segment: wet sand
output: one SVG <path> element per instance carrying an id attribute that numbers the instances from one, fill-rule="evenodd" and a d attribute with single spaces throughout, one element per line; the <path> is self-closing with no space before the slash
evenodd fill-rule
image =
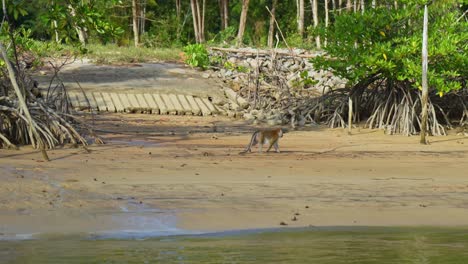
<path id="1" fill-rule="evenodd" d="M 107 144 L 90 146 L 90 154 L 81 148 L 64 148 L 48 151 L 52 162 L 43 162 L 39 152 L 26 146 L 17 151 L 0 150 L 0 237 L 15 234 L 60 232 L 67 233 L 125 230 L 213 231 L 256 228 L 314 226 L 465 226 L 468 221 L 468 137 L 453 135 L 445 137 L 430 137 L 430 146 L 419 145 L 419 137 L 387 136 L 377 130 L 356 129 L 350 136 L 344 130 L 313 127 L 303 131 L 288 131 L 280 141 L 281 153 L 255 153 L 239 155 L 249 140 L 252 127 L 243 122 L 220 117 L 199 117 L 107 114 L 96 116 L 95 125 Z"/>

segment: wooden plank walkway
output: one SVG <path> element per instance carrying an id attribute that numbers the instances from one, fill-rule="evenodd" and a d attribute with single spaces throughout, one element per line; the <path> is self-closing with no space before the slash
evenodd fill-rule
<path id="1" fill-rule="evenodd" d="M 195 97 L 190 95 L 172 94 L 142 93 L 129 93 L 85 92 L 69 92 L 68 95 L 72 106 L 75 110 L 80 111 L 119 112 L 125 112 L 132 113 L 136 112 L 149 113 L 164 115 L 201 115 L 206 116 L 219 113 L 218 108 L 214 106 L 208 98 Z"/>

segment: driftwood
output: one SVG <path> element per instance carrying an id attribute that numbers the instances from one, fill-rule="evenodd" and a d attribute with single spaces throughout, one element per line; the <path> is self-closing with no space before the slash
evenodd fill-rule
<path id="1" fill-rule="evenodd" d="M 225 52 L 242 54 L 246 55 L 250 54 L 251 55 L 255 55 L 259 54 L 264 55 L 271 55 L 272 51 L 258 50 L 242 49 L 227 48 L 211 47 L 210 50 Z M 298 54 L 293 52 L 293 51 L 289 52 L 277 51 L 273 51 L 274 53 L 280 56 L 288 56 L 302 58 L 314 58 L 318 56 L 315 54 Z"/>
<path id="2" fill-rule="evenodd" d="M 41 149 L 44 159 L 49 160 L 45 149 L 51 149 L 64 144 L 81 145 L 86 148 L 87 140 L 83 137 L 86 133 L 95 138 L 97 143 L 102 143 L 90 127 L 78 120 L 70 111 L 67 93 L 62 81 L 55 86 L 50 85 L 45 96 L 31 92 L 38 88 L 35 83 L 23 68 L 14 68 L 10 63 L 2 43 L 0 43 L 0 50 L 7 67 L 7 72 L 0 71 L 0 84 L 3 88 L 0 92 L 0 147 L 9 148 L 17 148 L 18 145 L 26 145 L 30 144 L 35 148 Z M 54 66 L 55 72 L 55 77 L 58 77 L 59 68 L 65 64 L 61 64 L 61 66 Z M 14 63 L 18 66 L 22 63 Z M 67 58 L 63 61 L 70 61 Z"/>
<path id="3" fill-rule="evenodd" d="M 26 121 L 28 124 L 28 130 L 29 138 L 31 142 L 34 147 L 39 147 L 43 156 L 45 160 L 50 161 L 46 151 L 44 142 L 39 135 L 40 134 L 36 131 L 41 128 L 39 128 L 36 123 L 31 116 L 27 104 L 26 106 L 25 98 L 20 89 L 17 83 L 15 74 L 12 66 L 9 60 L 5 49 L 2 43 L 0 43 L 0 51 L 8 71 L 9 78 L 16 94 L 21 111 L 24 113 Z M 6 144 L 11 146 L 11 142 L 7 141 Z"/>

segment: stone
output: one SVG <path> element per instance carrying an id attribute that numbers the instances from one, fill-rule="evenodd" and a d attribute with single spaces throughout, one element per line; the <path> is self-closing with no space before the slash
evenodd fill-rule
<path id="1" fill-rule="evenodd" d="M 245 113 L 243 116 L 245 120 L 253 120 L 256 118 L 250 113 Z"/>
<path id="2" fill-rule="evenodd" d="M 278 119 L 269 119 L 268 121 L 267 119 L 267 124 L 270 126 L 275 126 L 280 125 L 282 124 L 282 120 Z"/>
<path id="3" fill-rule="evenodd" d="M 237 59 L 235 57 L 231 57 L 229 58 L 228 58 L 227 62 L 228 60 L 228 62 L 233 64 L 237 64 Z"/>
<path id="4" fill-rule="evenodd" d="M 259 65 L 257 61 L 255 60 L 251 60 L 253 61 L 249 62 L 250 68 L 254 69 L 255 70 Z"/>
<path id="5" fill-rule="evenodd" d="M 259 114 L 259 110 L 253 109 L 255 110 L 251 110 L 250 113 L 251 114 L 255 116 Z"/>
<path id="6" fill-rule="evenodd" d="M 229 77 L 233 76 L 233 72 L 231 70 L 227 70 L 224 74 L 224 77 Z"/>
<path id="7" fill-rule="evenodd" d="M 294 72 L 299 70 L 301 68 L 300 65 L 298 65 L 294 64 L 290 66 L 289 69 L 289 70 Z"/>
<path id="8" fill-rule="evenodd" d="M 265 118 L 265 113 L 264 115 L 263 111 L 258 111 L 260 112 L 256 115 L 256 119 L 259 120 L 264 120 Z"/>

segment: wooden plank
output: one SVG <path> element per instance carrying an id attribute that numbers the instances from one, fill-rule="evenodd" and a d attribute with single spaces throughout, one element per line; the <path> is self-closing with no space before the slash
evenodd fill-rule
<path id="1" fill-rule="evenodd" d="M 94 92 L 92 94 L 94 98 L 97 105 L 99 111 L 104 112 L 102 111 L 107 111 L 107 106 L 101 94 L 102 93 Z"/>
<path id="2" fill-rule="evenodd" d="M 170 99 L 173 104 L 175 109 L 179 115 L 185 114 L 185 110 L 182 106 L 177 98 L 177 96 L 173 94 L 170 94 L 168 95 Z"/>
<path id="3" fill-rule="evenodd" d="M 145 113 L 149 113 L 151 112 L 151 108 L 148 104 L 143 95 L 144 94 L 135 94 L 135 96 L 143 112 L 144 111 Z"/>
<path id="4" fill-rule="evenodd" d="M 90 92 L 86 93 L 85 94 L 85 95 L 89 101 L 92 110 L 98 111 L 98 107 L 95 99 L 92 93 Z"/>
<path id="5" fill-rule="evenodd" d="M 78 97 L 77 97 L 75 92 L 68 92 L 67 95 L 68 93 L 68 98 L 71 105 L 73 109 L 78 110 L 79 108 L 79 101 Z"/>
<path id="6" fill-rule="evenodd" d="M 212 114 L 216 114 L 217 112 L 217 111 L 214 106 L 208 99 L 209 98 L 202 98 L 202 100 L 204 103 L 208 108 L 211 112 Z"/>
<path id="7" fill-rule="evenodd" d="M 200 107 L 201 111 L 203 116 L 207 116 L 211 114 L 211 111 L 209 109 L 203 102 L 200 98 L 196 97 L 194 99 L 199 107 Z"/>
<path id="8" fill-rule="evenodd" d="M 179 100 L 179 101 L 184 109 L 186 115 L 192 115 L 193 113 L 189 103 L 184 95 L 179 95 L 181 94 L 177 95 L 177 96 Z"/>
<path id="9" fill-rule="evenodd" d="M 194 96 L 188 95 L 186 96 L 185 96 L 189 104 L 194 115 L 200 115 L 202 114 L 201 110 L 195 101 L 193 97 Z"/>
<path id="10" fill-rule="evenodd" d="M 109 112 L 116 112 L 117 110 L 117 108 L 113 102 L 113 101 L 110 94 L 104 92 L 101 94 Z"/>
<path id="11" fill-rule="evenodd" d="M 168 113 L 168 108 L 159 94 L 153 94 L 153 97 L 155 101 L 159 108 L 160 112 L 160 114 L 164 115 Z"/>
<path id="12" fill-rule="evenodd" d="M 132 112 L 133 110 L 132 105 L 131 105 L 129 100 L 128 99 L 127 94 L 120 93 L 118 94 L 121 102 L 124 108 L 127 112 Z"/>
<path id="13" fill-rule="evenodd" d="M 163 100 L 168 110 L 168 114 L 171 115 L 177 115 L 177 112 L 174 105 L 172 103 L 168 95 L 166 94 L 162 94 L 161 97 Z"/>
<path id="14" fill-rule="evenodd" d="M 151 114 L 152 110 L 148 103 L 143 94 L 135 94 L 135 96 L 137 100 L 139 105 L 140 105 L 140 109 L 142 112 L 143 113 Z"/>
<path id="15" fill-rule="evenodd" d="M 224 88 L 225 95 L 226 95 L 228 99 L 229 99 L 237 104 L 243 108 L 241 109 L 247 109 L 250 105 L 244 98 L 240 96 L 234 91 L 230 88 Z"/>
<path id="16" fill-rule="evenodd" d="M 132 110 L 137 112 L 141 112 L 144 111 L 144 110 L 139 103 L 135 95 L 136 94 L 130 93 L 132 94 L 127 94 L 128 99 L 133 109 Z"/>
<path id="17" fill-rule="evenodd" d="M 78 100 L 79 106 L 79 110 L 83 111 L 84 110 L 90 110 L 90 103 L 89 105 L 88 101 L 83 92 L 79 91 L 81 92 L 76 92 L 76 96 Z"/>
<path id="18" fill-rule="evenodd" d="M 120 99 L 118 94 L 114 93 L 110 93 L 110 96 L 115 107 L 117 112 L 124 112 L 125 109 Z"/>
<path id="19" fill-rule="evenodd" d="M 155 114 L 160 114 L 160 109 L 153 96 L 150 94 L 145 93 L 143 95 L 150 108 L 152 113 Z"/>

